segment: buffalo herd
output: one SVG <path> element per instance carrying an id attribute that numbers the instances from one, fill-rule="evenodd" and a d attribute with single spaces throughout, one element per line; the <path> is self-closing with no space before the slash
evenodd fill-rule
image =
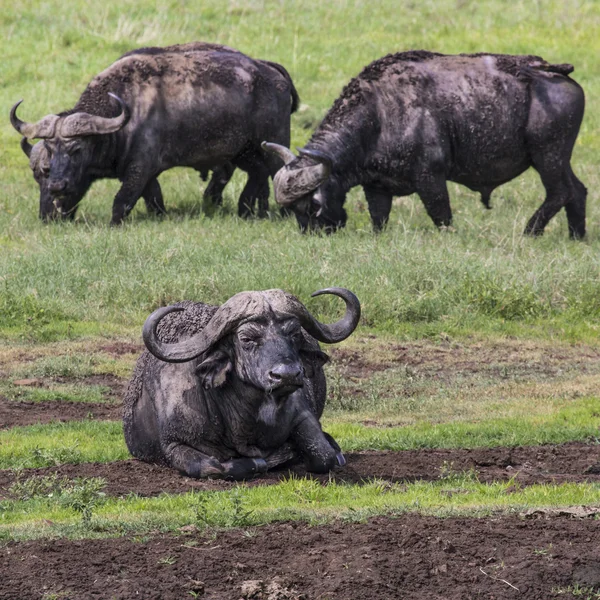
<path id="1" fill-rule="evenodd" d="M 564 206 L 571 238 L 585 236 L 586 189 L 571 168 L 571 155 L 583 116 L 585 100 L 582 88 L 570 77 L 572 65 L 548 63 L 538 56 L 486 54 L 445 55 L 422 50 L 390 54 L 373 62 L 347 84 L 298 157 L 290 149 L 290 116 L 299 106 L 299 97 L 288 71 L 279 63 L 253 59 L 227 46 L 198 42 L 159 48 L 151 47 L 129 51 L 90 82 L 73 109 L 29 123 L 17 117 L 18 102 L 9 113 L 12 125 L 22 136 L 21 144 L 40 189 L 40 218 L 73 219 L 78 205 L 95 179 L 118 178 L 122 184 L 113 201 L 112 224 L 120 224 L 142 196 L 150 213 L 166 212 L 158 176 L 175 165 L 198 169 L 204 180 L 213 172 L 202 203 L 207 211 L 221 203 L 223 189 L 237 167 L 249 176 L 239 198 L 238 214 L 267 216 L 270 176 L 278 205 L 295 214 L 301 230 L 334 231 L 346 224 L 345 197 L 350 188 L 362 185 L 375 231 L 382 229 L 389 217 L 393 197 L 417 193 L 436 227 L 447 227 L 453 221 L 446 181 L 454 181 L 480 193 L 483 204 L 489 209 L 492 190 L 533 167 L 539 172 L 547 197 L 525 226 L 526 234 L 540 235 L 551 218 Z"/>

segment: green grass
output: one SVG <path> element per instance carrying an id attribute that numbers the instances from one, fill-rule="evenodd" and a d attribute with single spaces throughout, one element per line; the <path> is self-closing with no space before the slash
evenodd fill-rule
<path id="1" fill-rule="evenodd" d="M 134 332 L 154 307 L 185 298 L 220 303 L 241 289 L 286 288 L 307 301 L 311 291 L 332 284 L 354 289 L 364 304 L 363 328 L 405 336 L 418 336 L 445 332 L 460 335 L 481 332 L 512 335 L 521 330 L 545 337 L 567 335 L 571 339 L 589 339 L 596 334 L 600 309 L 598 180 L 596 157 L 600 148 L 598 116 L 600 7 L 594 2 L 515 2 L 509 8 L 496 0 L 480 2 L 432 1 L 397 8 L 394 3 L 310 2 L 299 8 L 293 1 L 205 2 L 201 8 L 183 3 L 108 2 L 90 19 L 90 2 L 80 0 L 73 4 L 26 2 L 2 10 L 4 80 L 0 92 L 4 107 L 24 96 L 23 117 L 33 119 L 71 106 L 90 79 L 123 52 L 137 46 L 201 39 L 230 44 L 254 55 L 281 61 L 290 70 L 303 99 L 303 107 L 293 119 L 293 146 L 303 143 L 342 87 L 364 64 L 390 51 L 422 47 L 445 52 L 478 51 L 537 53 L 554 62 L 574 62 L 577 78 L 588 91 L 587 112 L 574 157 L 575 169 L 589 188 L 589 240 L 581 244 L 567 242 L 564 214 L 555 218 L 544 240 L 523 239 L 520 232 L 542 197 L 538 176 L 531 172 L 495 192 L 493 211 L 485 211 L 474 194 L 456 185 L 450 185 L 458 233 L 438 235 L 416 197 L 397 201 L 387 233 L 372 236 L 362 193 L 351 193 L 349 231 L 329 238 L 300 236 L 293 221 L 246 222 L 226 214 L 210 219 L 199 215 L 200 187 L 196 173 L 182 168 L 160 176 L 171 216 L 162 222 L 146 219 L 141 208 L 129 224 L 115 231 L 106 227 L 118 181 L 99 182 L 83 202 L 77 224 L 43 226 L 37 219 L 37 192 L 15 133 L 6 120 L 0 124 L 0 175 L 4 183 L 0 198 L 0 285 L 1 337 L 44 341 L 114 333 L 124 327 Z M 322 317 L 332 319 L 339 313 L 339 304 L 320 299 L 308 302 Z M 230 213 L 245 179 L 239 176 L 227 190 L 226 213 Z"/>
<path id="2" fill-rule="evenodd" d="M 304 520 L 316 524 L 338 519 L 347 522 L 360 521 L 377 514 L 398 514 L 417 511 L 421 513 L 446 517 L 459 515 L 484 516 L 499 512 L 518 512 L 534 508 L 580 505 L 600 505 L 600 486 L 592 484 L 537 485 L 515 490 L 512 481 L 485 485 L 466 475 L 459 475 L 435 482 L 418 482 L 401 485 L 378 481 L 367 482 L 359 486 L 331 483 L 323 485 L 314 480 L 292 478 L 273 486 L 237 487 L 225 492 L 193 492 L 174 496 L 166 494 L 155 498 L 128 497 L 119 499 L 96 496 L 89 521 L 82 523 L 81 509 L 74 508 L 73 496 L 82 492 L 66 491 L 56 497 L 41 496 L 25 501 L 4 501 L 1 506 L 0 539 L 27 539 L 43 537 L 101 537 L 140 534 L 153 530 L 172 531 L 191 524 L 200 527 L 249 527 L 282 520 Z M 46 526 L 39 526 L 42 519 L 46 520 Z M 79 482 L 79 491 L 87 485 Z"/>

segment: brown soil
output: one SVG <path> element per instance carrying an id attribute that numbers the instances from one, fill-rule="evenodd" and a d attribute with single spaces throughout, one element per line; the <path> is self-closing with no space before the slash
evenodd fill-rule
<path id="1" fill-rule="evenodd" d="M 514 478 L 515 485 L 530 485 L 536 483 L 555 483 L 588 481 L 600 482 L 600 446 L 577 443 L 570 443 L 565 445 L 511 448 L 422 450 L 418 451 L 349 453 L 346 457 L 348 464 L 330 475 L 312 476 L 326 483 L 332 479 L 339 482 L 358 483 L 376 478 L 392 482 L 408 482 L 418 480 L 435 480 L 441 477 L 472 470 L 481 482 L 504 481 Z M 230 482 L 197 480 L 182 476 L 172 469 L 151 465 L 134 460 L 101 464 L 97 463 L 69 464 L 48 468 L 27 469 L 20 473 L 21 478 L 56 474 L 62 477 L 103 477 L 107 483 L 104 491 L 110 495 L 119 496 L 133 492 L 143 496 L 154 496 L 162 492 L 181 493 L 194 489 L 226 489 L 234 485 Z M 248 485 L 267 485 L 275 483 L 290 475 L 289 469 L 272 472 L 248 482 Z M 0 499 L 9 496 L 8 490 L 15 480 L 15 472 L 8 470 L 0 470 Z M 299 476 L 307 476 L 306 471 L 298 465 L 290 471 Z"/>
<path id="2" fill-rule="evenodd" d="M 409 342 L 405 344 L 385 343 L 373 336 L 356 340 L 353 346 L 327 349 L 335 366 L 349 377 L 366 378 L 377 372 L 400 367 L 409 368 L 417 374 L 438 379 L 447 380 L 483 373 L 504 378 L 559 377 L 566 371 L 574 370 L 578 373 L 597 373 L 600 362 L 600 348 L 581 345 L 554 345 L 537 342 L 508 340 L 497 342 L 477 342 L 462 344 L 444 338 L 438 343 L 425 341 Z"/>
<path id="3" fill-rule="evenodd" d="M 193 530 L 179 536 L 160 536 L 149 539 L 58 540 L 9 543 L 0 550 L 0 598 L 5 600 L 54 597 L 64 599 L 142 599 L 171 600 L 195 597 L 218 600 L 367 600 L 405 599 L 416 600 L 493 600 L 573 598 L 566 590 L 575 586 L 600 589 L 600 520 L 550 517 L 541 514 L 535 518 L 505 517 L 482 519 L 453 518 L 443 519 L 410 515 L 393 518 L 375 518 L 366 523 L 311 527 L 301 523 L 280 523 L 243 531 L 236 529 L 206 537 Z"/>
<path id="4" fill-rule="evenodd" d="M 96 403 L 49 401 L 36 402 L 30 401 L 12 401 L 0 396 L 0 430 L 18 426 L 49 423 L 58 421 L 62 422 L 88 419 L 107 420 L 120 420 L 122 416 L 122 403 Z"/>

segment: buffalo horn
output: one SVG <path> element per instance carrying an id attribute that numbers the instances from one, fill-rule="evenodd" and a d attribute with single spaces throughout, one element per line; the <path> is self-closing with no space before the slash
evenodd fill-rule
<path id="1" fill-rule="evenodd" d="M 326 343 L 337 343 L 347 338 L 354 330 L 358 324 L 361 313 L 360 303 L 355 294 L 344 288 L 332 287 L 316 291 L 311 295 L 313 297 L 325 294 L 330 294 L 335 295 L 343 299 L 346 304 L 346 311 L 344 316 L 338 321 L 332 324 L 323 324 L 316 320 L 302 304 L 294 298 L 295 309 L 293 314 L 298 318 L 303 328 L 318 341 Z"/>
<path id="2" fill-rule="evenodd" d="M 296 159 L 296 157 L 290 149 L 284 146 L 277 144 L 263 141 L 261 145 L 262 149 L 267 152 L 277 155 L 283 161 L 284 165 L 287 165 Z"/>
<path id="3" fill-rule="evenodd" d="M 23 101 L 22 99 L 11 108 L 10 115 L 10 121 L 14 129 L 20 133 L 24 137 L 29 139 L 42 138 L 49 138 L 54 136 L 56 124 L 60 117 L 56 115 L 48 115 L 36 123 L 29 123 L 21 121 L 16 114 L 17 109 Z"/>
<path id="4" fill-rule="evenodd" d="M 61 125 L 61 136 L 66 137 L 75 137 L 113 133 L 119 130 L 126 125 L 130 117 L 130 109 L 124 101 L 114 94 L 109 92 L 108 95 L 115 99 L 119 104 L 122 112 L 117 116 L 113 118 L 102 117 L 82 112 L 78 112 L 65 117 Z"/>
<path id="5" fill-rule="evenodd" d="M 299 155 L 310 157 L 324 165 L 327 169 L 327 177 L 330 174 L 333 166 L 333 162 L 331 158 L 326 154 L 320 151 L 311 149 L 298 148 Z"/>
<path id="6" fill-rule="evenodd" d="M 357 326 L 361 313 L 359 300 L 352 292 L 343 288 L 332 287 L 317 291 L 312 295 L 332 294 L 340 297 L 346 302 L 346 311 L 344 317 L 331 325 L 321 323 L 313 317 L 303 304 L 293 296 L 280 290 L 268 290 L 264 292 L 244 292 L 237 294 L 219 307 L 202 331 L 177 343 L 166 343 L 158 339 L 157 329 L 159 322 L 170 313 L 185 310 L 179 306 L 161 307 L 148 317 L 143 328 L 143 339 L 149 351 L 163 361 L 176 363 L 189 361 L 203 354 L 220 339 L 235 329 L 241 321 L 258 317 L 266 310 L 287 313 L 297 318 L 304 329 L 317 340 L 326 343 L 336 343 L 348 337 Z"/>

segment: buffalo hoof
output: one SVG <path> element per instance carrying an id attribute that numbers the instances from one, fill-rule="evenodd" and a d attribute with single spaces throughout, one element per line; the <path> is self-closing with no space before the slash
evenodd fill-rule
<path id="1" fill-rule="evenodd" d="M 347 461 L 346 460 L 342 452 L 341 451 L 336 454 L 336 458 L 339 466 L 341 467 L 345 466 Z"/>
<path id="2" fill-rule="evenodd" d="M 238 481 L 251 478 L 259 474 L 266 472 L 268 468 L 267 462 L 263 459 L 259 458 L 254 459 L 249 458 L 245 459 L 233 459 L 222 464 L 224 468 L 223 477 L 226 479 Z"/>

